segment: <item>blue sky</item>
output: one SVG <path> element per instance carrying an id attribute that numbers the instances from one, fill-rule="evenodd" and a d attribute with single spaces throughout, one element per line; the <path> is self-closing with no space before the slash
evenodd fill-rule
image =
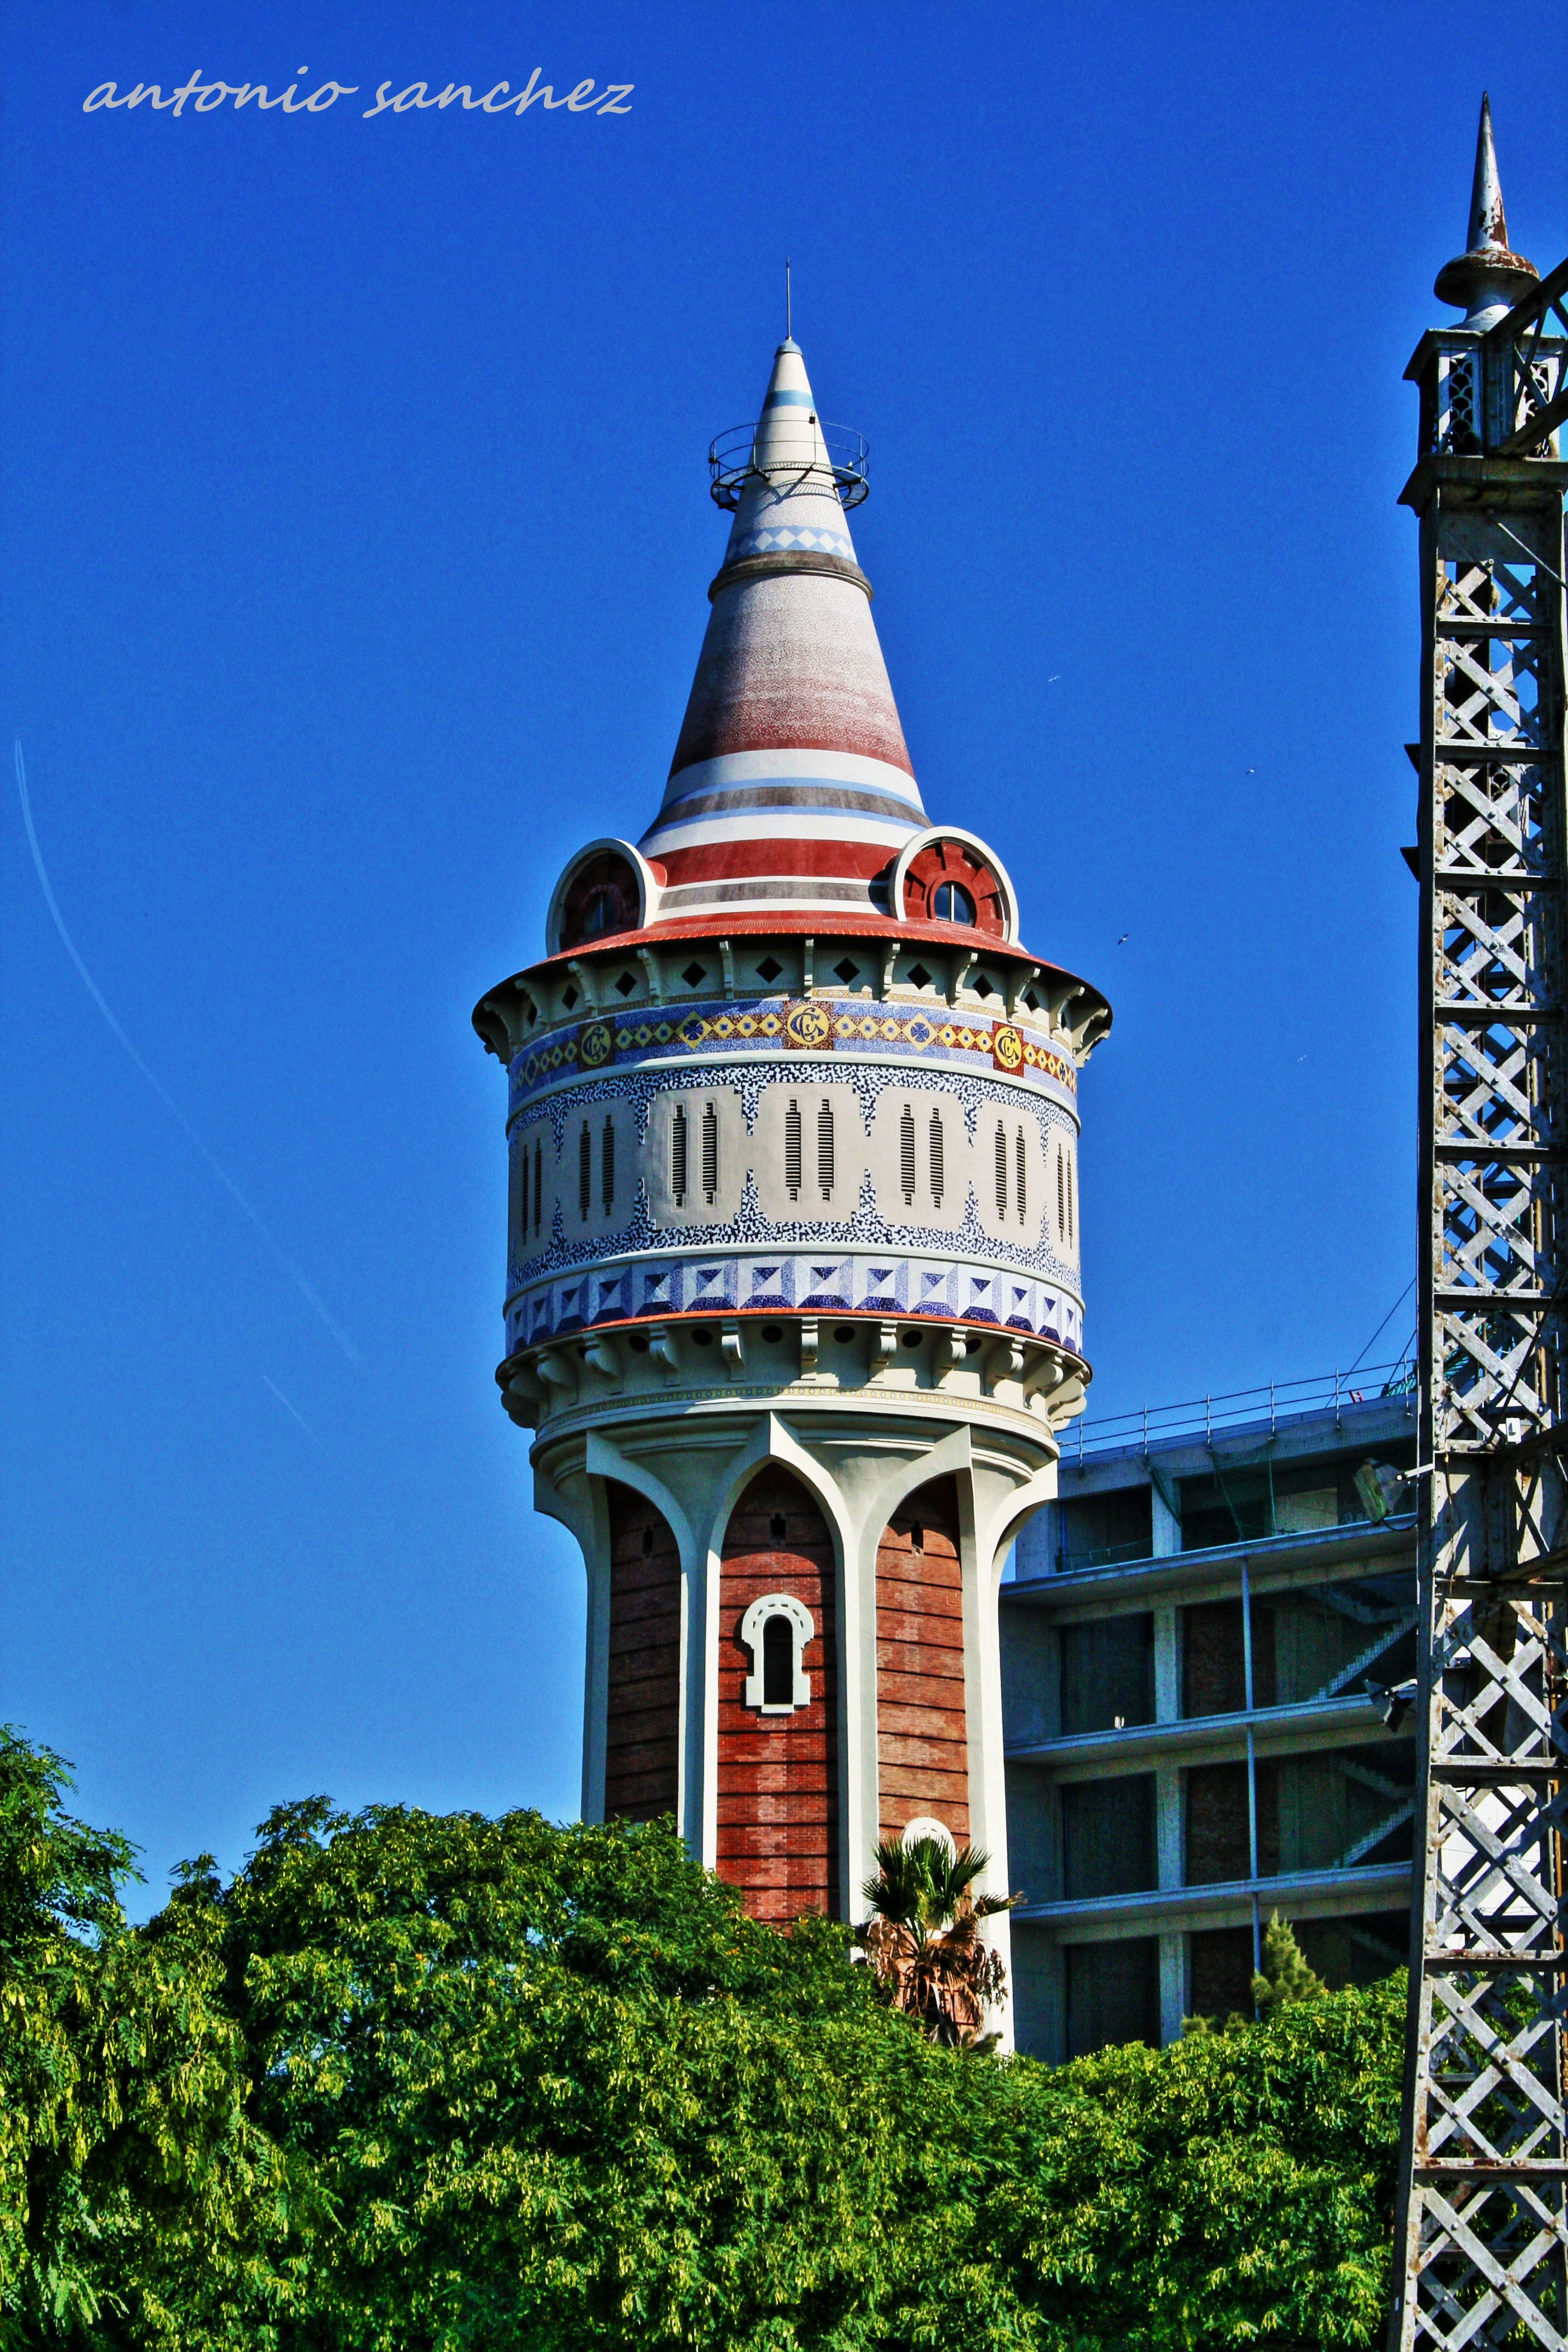
<path id="1" fill-rule="evenodd" d="M 245 1216 L 95 1008 L 50 919 L 13 793 L 0 817 L 5 1440 L 0 1711 L 77 1759 L 82 1809 L 142 1842 L 153 1893 L 180 1854 L 238 1856 L 265 1809 L 294 1795 L 575 1810 L 583 1574 L 564 1532 L 531 1514 L 526 1448 L 494 1401 L 505 1217 L 501 1078 L 468 1028 L 478 993 L 535 952 L 552 880 L 583 838 L 640 832 L 658 803 L 725 528 L 705 496 L 708 438 L 757 410 L 794 257 L 796 327 L 824 411 L 869 436 L 874 489 L 855 532 L 926 805 L 995 843 L 1020 885 L 1029 943 L 1107 989 L 1118 1020 L 1084 1083 L 1083 1233 L 1097 1412 L 1346 1364 L 1409 1278 L 1414 1244 L 1415 892 L 1397 853 L 1413 835 L 1417 648 L 1414 521 L 1394 501 L 1415 451 L 1415 393 L 1400 378 L 1464 228 L 1479 90 L 1490 87 L 1513 244 L 1546 268 L 1568 250 L 1563 159 L 1568 16 L 1543 7 L 1122 7 L 340 5 L 13 1 L 4 26 L 4 719 L 24 746 L 37 837 L 65 923 L 122 1029 L 273 1239 Z M 324 113 L 81 110 L 100 83 L 289 82 L 361 84 Z M 555 89 L 631 83 L 630 113 L 364 112 L 380 83 L 524 87 L 535 65 Z"/>

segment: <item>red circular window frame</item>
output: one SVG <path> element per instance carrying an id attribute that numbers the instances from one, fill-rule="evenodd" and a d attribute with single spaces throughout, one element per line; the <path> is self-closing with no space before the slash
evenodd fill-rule
<path id="1" fill-rule="evenodd" d="M 937 923 L 955 932 L 975 930 L 994 938 L 1006 937 L 1005 902 L 999 881 L 988 865 L 967 845 L 949 838 L 928 844 L 916 855 L 906 870 L 903 886 L 904 916 L 907 920 Z M 944 881 L 955 882 L 967 891 L 977 908 L 975 925 L 955 924 L 931 914 L 931 904 L 938 887 Z"/>
<path id="2" fill-rule="evenodd" d="M 594 932 L 590 943 L 637 928 L 640 894 L 638 877 L 628 859 L 614 851 L 602 851 L 590 858 L 574 873 L 563 902 L 560 930 L 562 950 L 584 943 L 584 919 L 590 901 L 604 889 L 614 889 L 620 901 L 620 919 Z"/>

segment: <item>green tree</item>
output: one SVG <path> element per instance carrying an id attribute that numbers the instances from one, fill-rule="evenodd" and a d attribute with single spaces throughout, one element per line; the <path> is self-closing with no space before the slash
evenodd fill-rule
<path id="1" fill-rule="evenodd" d="M 940 2049 L 877 1999 L 869 1970 L 848 1967 L 845 1931 L 805 1920 L 787 1938 L 745 1917 L 733 1893 L 692 1865 L 668 1825 L 556 1830 L 529 1813 L 494 1821 L 384 1809 L 350 1818 L 312 1804 L 275 1814 L 247 1869 L 216 1895 L 267 2133 L 311 2165 L 336 2221 L 312 2267 L 309 2328 L 285 2343 L 336 2347 L 651 2346 L 879 2347 L 965 2341 L 1071 2351 L 1373 2343 L 1381 2324 L 1404 2012 L 1393 1996 L 1346 1993 L 1289 2006 L 1269 2024 L 1162 2052 L 1121 2049 L 1056 2070 Z"/>
<path id="2" fill-rule="evenodd" d="M 167 1918 L 154 1934 L 128 1929 L 119 1895 L 133 1871 L 133 1848 L 120 1835 L 88 1829 L 64 1809 L 71 1777 L 62 1759 L 5 1727 L 0 1740 L 0 2346 L 31 2346 L 95 2336 L 153 2345 L 193 2343 L 192 2325 L 201 2319 L 210 2344 L 224 2341 L 221 2314 L 235 2287 L 273 2294 L 278 2277 L 266 2227 L 288 2167 L 245 2116 L 244 2037 L 222 2003 L 222 1965 L 216 1950 Z"/>
<path id="3" fill-rule="evenodd" d="M 1252 1976 L 1251 1990 L 1259 2018 L 1266 2019 L 1289 2003 L 1317 1999 L 1326 1989 L 1300 1949 L 1291 1924 L 1276 1910 L 1272 1912 L 1263 1939 L 1262 1969 Z"/>
<path id="4" fill-rule="evenodd" d="M 1404 2025 L 1396 1987 L 1292 2001 L 1247 2032 L 1106 2052 L 1056 2070 L 939 2047 L 883 1999 L 843 1928 L 805 1919 L 786 1937 L 745 1917 L 733 1893 L 691 1864 L 669 1825 L 553 1828 L 529 1812 L 496 1820 L 379 1807 L 351 1817 L 319 1800 L 279 1810 L 232 1880 L 197 1863 L 146 1928 L 126 1927 L 114 1893 L 129 1851 L 68 1821 L 61 1767 L 12 1744 L 0 1809 L 0 1917 L 5 1924 L 4 2311 L 12 2346 L 40 2352 L 553 2352 L 589 2347 L 882 2352 L 952 2341 L 1053 2352 L 1210 2352 L 1238 2346 L 1352 2352 L 1379 2335 Z"/>

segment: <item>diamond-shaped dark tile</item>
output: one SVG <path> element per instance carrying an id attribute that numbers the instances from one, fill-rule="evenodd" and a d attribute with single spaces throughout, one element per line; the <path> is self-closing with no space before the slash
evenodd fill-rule
<path id="1" fill-rule="evenodd" d="M 922 964 L 918 963 L 910 969 L 909 978 L 915 986 L 922 988 L 931 983 L 931 975 Z"/>
<path id="2" fill-rule="evenodd" d="M 759 976 L 765 982 L 771 982 L 779 977 L 784 968 L 771 955 L 757 966 Z"/>
<path id="3" fill-rule="evenodd" d="M 635 989 L 637 983 L 636 977 L 628 971 L 623 971 L 615 984 L 617 991 L 624 998 Z"/>
<path id="4" fill-rule="evenodd" d="M 563 1002 L 565 1007 L 569 1011 L 574 1008 L 578 1001 L 578 992 L 574 987 L 569 986 L 563 994 Z"/>
<path id="5" fill-rule="evenodd" d="M 694 961 L 687 966 L 682 974 L 683 979 L 689 987 L 696 987 L 706 976 L 705 968 Z"/>
<path id="6" fill-rule="evenodd" d="M 834 969 L 837 976 L 847 985 L 858 976 L 859 967 L 847 958 L 842 959 Z"/>
<path id="7" fill-rule="evenodd" d="M 1039 999 L 1032 988 L 1025 991 L 1023 1002 L 1032 1011 L 1039 1011 Z"/>
<path id="8" fill-rule="evenodd" d="M 986 973 L 982 972 L 973 983 L 973 992 L 984 1001 L 988 999 L 998 992 Z"/>

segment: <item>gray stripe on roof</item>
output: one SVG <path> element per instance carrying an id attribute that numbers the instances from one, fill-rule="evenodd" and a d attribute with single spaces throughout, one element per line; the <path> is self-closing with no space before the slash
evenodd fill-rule
<path id="1" fill-rule="evenodd" d="M 782 898 L 825 901 L 855 901 L 868 906 L 874 902 L 870 884 L 805 877 L 779 877 L 751 880 L 738 880 L 679 886 L 661 891 L 658 908 L 661 915 L 678 907 L 691 907 L 748 900 Z"/>
<path id="2" fill-rule="evenodd" d="M 665 805 L 652 831 L 692 816 L 732 811 L 754 811 L 769 808 L 838 809 L 908 819 L 916 830 L 925 814 L 918 801 L 906 800 L 894 793 L 861 790 L 827 783 L 781 784 L 764 782 L 756 785 L 691 794 Z"/>

